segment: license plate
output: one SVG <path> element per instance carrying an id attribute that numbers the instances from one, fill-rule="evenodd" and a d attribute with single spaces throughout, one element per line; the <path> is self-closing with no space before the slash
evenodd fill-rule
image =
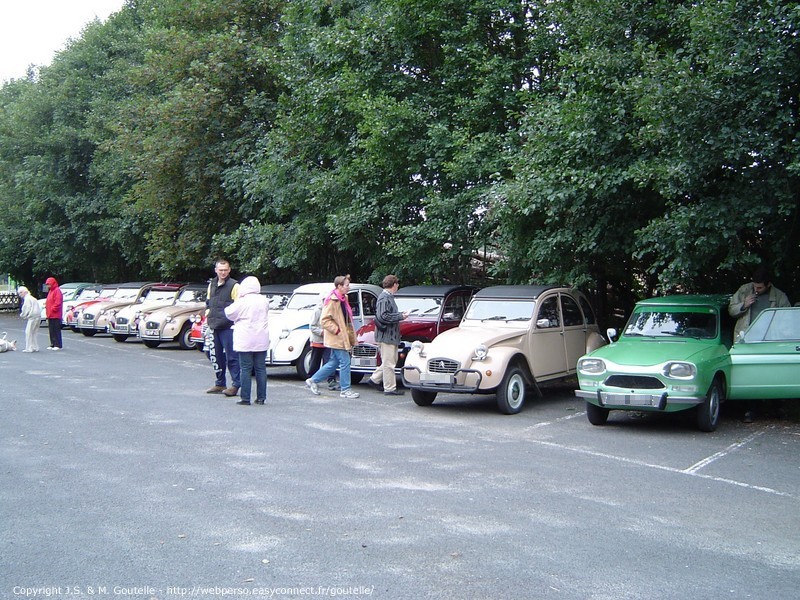
<path id="1" fill-rule="evenodd" d="M 603 394 L 603 402 L 607 404 L 621 406 L 658 406 L 658 399 L 648 394 L 608 394 Z"/>
<path id="2" fill-rule="evenodd" d="M 429 372 L 425 373 L 420 373 L 420 381 L 440 383 L 450 383 L 452 375 L 448 373 L 434 373 Z"/>
<path id="3" fill-rule="evenodd" d="M 352 357 L 352 366 L 369 367 L 377 367 L 377 359 L 373 358 L 366 358 Z"/>

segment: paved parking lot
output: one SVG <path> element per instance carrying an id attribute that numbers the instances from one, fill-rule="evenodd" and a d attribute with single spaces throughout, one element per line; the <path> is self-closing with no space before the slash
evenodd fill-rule
<path id="1" fill-rule="evenodd" d="M 210 367 L 202 353 L 64 333 L 65 351 L 0 354 L 3 417 L 0 432 L 0 597 L 66 597 L 103 595 L 129 598 L 335 596 L 399 599 L 596 598 L 795 598 L 800 580 L 800 425 L 766 419 L 746 426 L 729 406 L 716 433 L 700 434 L 690 416 L 644 417 L 614 414 L 606 427 L 591 427 L 569 384 L 546 386 L 545 397 L 514 417 L 497 414 L 493 397 L 441 396 L 433 406 L 420 409 L 407 397 L 386 397 L 360 385 L 361 399 L 345 401 L 332 392 L 313 397 L 288 369 L 270 370 L 267 406 L 243 407 L 203 391 L 213 382 Z M 22 324 L 10 315 L 0 315 L 0 331 L 22 332 Z"/>

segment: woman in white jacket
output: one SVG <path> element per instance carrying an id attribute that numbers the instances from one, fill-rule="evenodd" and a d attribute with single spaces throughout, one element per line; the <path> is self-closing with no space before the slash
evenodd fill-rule
<path id="1" fill-rule="evenodd" d="M 233 349 L 239 354 L 241 379 L 240 400 L 237 404 L 250 405 L 252 385 L 251 376 L 255 373 L 256 383 L 256 404 L 264 404 L 266 397 L 267 378 L 266 369 L 266 354 L 269 348 L 268 314 L 269 303 L 266 297 L 260 294 L 261 285 L 256 277 L 248 276 L 239 284 L 238 297 L 233 303 L 224 309 L 225 314 L 233 323 Z"/>
<path id="2" fill-rule="evenodd" d="M 20 317 L 27 321 L 26 328 L 26 344 L 23 352 L 39 352 L 37 338 L 38 331 L 40 327 L 41 315 L 41 308 L 37 300 L 29 291 L 25 286 L 20 286 L 17 291 L 22 301 Z"/>

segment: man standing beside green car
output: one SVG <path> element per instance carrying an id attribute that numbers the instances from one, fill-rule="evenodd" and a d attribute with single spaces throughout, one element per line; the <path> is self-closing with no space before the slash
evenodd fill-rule
<path id="1" fill-rule="evenodd" d="M 757 268 L 752 277 L 752 281 L 740 287 L 732 297 L 729 303 L 729 314 L 737 320 L 734 330 L 734 344 L 740 332 L 747 328 L 752 321 L 766 308 L 791 306 L 787 295 L 772 285 L 769 271 L 762 265 Z"/>
<path id="2" fill-rule="evenodd" d="M 733 342 L 737 342 L 739 334 L 747 328 L 764 309 L 776 307 L 787 307 L 791 306 L 786 294 L 772 285 L 770 274 L 766 266 L 762 265 L 757 268 L 752 277 L 752 281 L 740 287 L 730 299 L 728 311 L 731 316 L 737 319 L 734 329 Z M 753 421 L 754 411 L 754 404 L 749 402 L 744 417 L 744 422 L 749 423 Z"/>

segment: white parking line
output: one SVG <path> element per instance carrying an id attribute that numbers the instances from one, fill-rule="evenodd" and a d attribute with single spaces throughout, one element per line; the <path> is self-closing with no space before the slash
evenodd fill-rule
<path id="1" fill-rule="evenodd" d="M 706 475 L 697 472 L 698 469 L 723 456 L 736 448 L 747 443 L 764 432 L 759 432 L 739 443 L 731 446 L 724 451 L 716 454 L 687 469 L 681 469 L 647 462 L 616 455 L 596 451 L 585 448 L 579 448 L 542 440 L 529 440 L 530 443 L 572 452 L 589 456 L 597 457 L 642 467 L 660 470 L 668 472 L 700 478 L 767 493 L 778 496 L 790 498 L 796 497 L 792 494 L 767 487 L 754 485 L 722 477 Z"/>
<path id="2" fill-rule="evenodd" d="M 696 463 L 683 471 L 689 475 L 696 473 L 701 469 L 717 460 L 726 456 L 735 450 L 743 446 L 748 444 L 756 438 L 763 434 L 765 432 L 761 431 L 749 436 L 740 442 L 731 445 L 727 448 L 708 457 Z"/>

